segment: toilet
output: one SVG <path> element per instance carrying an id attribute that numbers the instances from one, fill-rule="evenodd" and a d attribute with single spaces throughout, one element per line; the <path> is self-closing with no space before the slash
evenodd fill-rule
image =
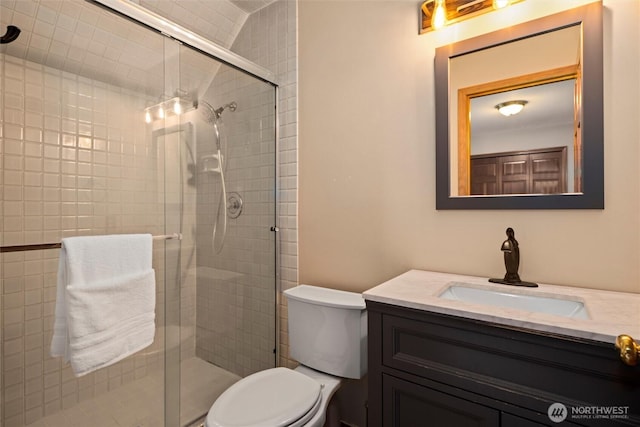
<path id="1" fill-rule="evenodd" d="M 364 300 L 360 294 L 305 285 L 301 285 L 283 292 L 288 298 L 288 317 L 290 356 L 301 364 L 295 369 L 279 367 L 257 372 L 240 380 L 225 391 L 213 404 L 205 420 L 205 427 L 320 427 L 324 425 L 330 401 L 344 378 L 360 379 L 367 373 L 367 320 Z"/>

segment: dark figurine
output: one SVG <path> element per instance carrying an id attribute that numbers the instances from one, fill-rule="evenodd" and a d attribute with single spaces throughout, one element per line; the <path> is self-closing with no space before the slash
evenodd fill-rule
<path id="1" fill-rule="evenodd" d="M 530 287 L 538 287 L 538 285 L 534 283 L 521 281 L 518 272 L 520 257 L 519 247 L 518 242 L 515 238 L 514 230 L 510 227 L 506 229 L 507 239 L 501 244 L 501 250 L 504 254 L 504 258 L 506 273 L 503 279 L 489 279 L 490 282 L 510 285 Z"/>

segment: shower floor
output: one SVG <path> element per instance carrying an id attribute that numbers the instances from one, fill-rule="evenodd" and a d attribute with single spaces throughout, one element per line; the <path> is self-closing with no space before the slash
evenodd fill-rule
<path id="1" fill-rule="evenodd" d="M 28 426 L 32 427 L 156 427 L 163 426 L 164 413 L 164 376 L 159 372 L 128 384 L 93 399 L 82 402 L 71 408 L 43 418 Z M 231 385 L 240 379 L 240 377 L 195 357 L 181 362 L 181 402 L 180 423 L 183 427 L 206 414 L 215 399 Z"/>

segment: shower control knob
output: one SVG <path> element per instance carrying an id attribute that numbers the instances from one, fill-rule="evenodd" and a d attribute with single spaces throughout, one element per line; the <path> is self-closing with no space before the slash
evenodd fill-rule
<path id="1" fill-rule="evenodd" d="M 279 227 L 275 226 L 271 226 L 273 227 L 270 227 L 270 231 L 275 232 L 279 232 Z"/>
<path id="2" fill-rule="evenodd" d="M 239 193 L 231 192 L 228 197 L 227 202 L 227 213 L 228 217 L 234 219 L 239 217 L 242 212 L 243 208 L 243 200 Z"/>

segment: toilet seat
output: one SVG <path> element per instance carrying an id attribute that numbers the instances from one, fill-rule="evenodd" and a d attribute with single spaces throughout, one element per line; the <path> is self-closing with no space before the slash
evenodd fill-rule
<path id="1" fill-rule="evenodd" d="M 266 426 L 281 427 L 293 427 L 302 426 L 315 415 L 321 405 L 321 384 L 303 374 L 287 368 L 272 368 L 246 377 L 234 384 L 221 395 L 212 406 L 206 419 L 206 427 L 262 427 Z"/>

